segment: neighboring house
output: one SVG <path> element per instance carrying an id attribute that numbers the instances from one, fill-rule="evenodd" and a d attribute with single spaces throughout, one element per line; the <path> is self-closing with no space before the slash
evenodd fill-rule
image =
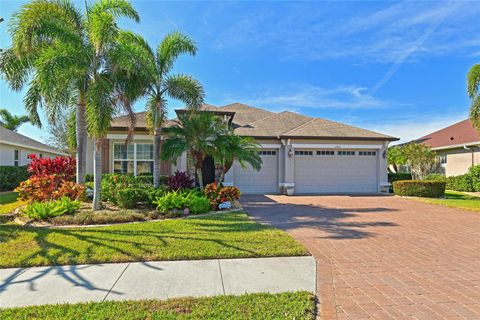
<path id="1" fill-rule="evenodd" d="M 234 127 L 237 134 L 254 138 L 261 146 L 262 167 L 260 171 L 256 171 L 251 168 L 243 169 L 239 164 L 235 164 L 225 177 L 225 185 L 235 185 L 244 193 L 255 193 L 264 194 L 271 193 L 306 194 L 329 193 L 365 193 L 380 192 L 387 181 L 386 150 L 390 141 L 399 140 L 394 137 L 319 118 L 314 118 L 287 111 L 276 113 L 238 103 L 219 107 L 204 105 L 203 110 L 217 114 Z M 129 120 L 127 116 L 115 118 L 112 122 L 112 127 L 104 142 L 103 161 L 104 172 L 113 172 L 138 174 L 152 172 L 153 162 L 153 140 L 145 127 L 145 112 L 136 113 L 136 128 L 132 142 L 126 147 L 125 142 Z M 170 174 L 177 170 L 193 172 L 187 155 L 183 154 L 174 164 L 162 163 L 161 170 L 162 174 Z M 212 159 L 207 159 L 204 169 L 204 175 L 211 181 L 215 176 L 215 166 Z M 87 172 L 93 172 L 93 145 L 89 141 Z M 165 127 L 174 125 L 174 121 L 166 121 Z M 176 110 L 177 114 L 185 110 Z"/>
<path id="2" fill-rule="evenodd" d="M 469 167 L 476 164 L 480 164 L 480 137 L 477 131 L 473 126 L 470 120 L 466 119 L 447 127 L 424 136 L 415 140 L 428 146 L 438 154 L 438 160 L 443 168 L 447 176 L 461 175 L 466 173 Z"/>
<path id="3" fill-rule="evenodd" d="M 53 158 L 57 156 L 67 155 L 66 153 L 42 143 L 0 126 L 0 166 L 26 166 L 31 161 L 28 157 L 29 154 L 34 154 L 39 158 L 48 157 Z"/>

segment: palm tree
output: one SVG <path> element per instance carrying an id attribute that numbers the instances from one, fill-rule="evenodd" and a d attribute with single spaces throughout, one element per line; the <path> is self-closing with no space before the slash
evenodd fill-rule
<path id="1" fill-rule="evenodd" d="M 174 32 L 167 35 L 159 44 L 155 52 L 145 41 L 142 53 L 137 57 L 143 66 L 144 74 L 144 79 L 146 88 L 145 92 L 147 99 L 146 109 L 147 113 L 147 123 L 151 132 L 154 136 L 154 186 L 158 187 L 160 183 L 160 164 L 161 142 L 161 128 L 167 113 L 167 98 L 171 98 L 179 100 L 186 104 L 187 108 L 192 109 L 197 109 L 203 104 L 204 94 L 202 85 L 196 80 L 190 76 L 183 74 L 171 74 L 175 62 L 178 57 L 183 54 L 195 55 L 197 51 L 195 43 L 186 35 L 180 32 Z"/>
<path id="2" fill-rule="evenodd" d="M 472 102 L 470 109 L 470 118 L 476 129 L 480 132 L 480 64 L 475 64 L 469 71 L 467 75 L 467 91 L 470 98 Z"/>
<path id="3" fill-rule="evenodd" d="M 43 107 L 49 119 L 53 119 L 60 108 L 75 105 L 77 158 L 77 183 L 83 183 L 85 174 L 87 132 L 86 115 L 87 103 L 106 80 L 102 74 L 104 56 L 111 44 L 116 41 L 119 32 L 116 22 L 117 18 L 124 17 L 139 21 L 139 15 L 126 0 L 100 0 L 82 12 L 68 0 L 35 0 L 23 6 L 13 17 L 10 23 L 12 40 L 12 47 L 2 52 L 0 58 L 0 69 L 13 90 L 20 90 L 28 83 L 28 90 L 24 99 L 25 106 L 34 125 L 41 126 L 37 108 Z"/>
<path id="4" fill-rule="evenodd" d="M 218 184 L 222 184 L 224 179 L 225 174 L 229 171 L 235 161 L 238 161 L 243 168 L 246 168 L 247 164 L 257 171 L 261 169 L 262 160 L 258 152 L 260 148 L 259 144 L 251 137 L 241 137 L 235 134 L 232 130 L 228 130 L 217 137 L 217 138 L 214 142 L 214 158 L 222 166 L 222 171 L 218 180 Z"/>
<path id="5" fill-rule="evenodd" d="M 214 143 L 220 134 L 225 131 L 225 127 L 220 118 L 210 112 L 196 111 L 190 111 L 179 115 L 176 126 L 171 127 L 165 130 L 166 134 L 166 138 L 164 142 L 161 154 L 161 160 L 174 161 L 183 154 L 182 153 L 187 151 L 192 158 L 195 171 L 195 175 L 198 180 L 200 188 L 203 188 L 203 179 L 202 170 L 204 161 L 207 156 L 214 154 Z"/>
<path id="6" fill-rule="evenodd" d="M 119 31 L 115 41 L 106 46 L 98 45 L 104 48 L 99 54 L 99 59 L 102 59 L 98 69 L 94 71 L 90 83 L 86 103 L 87 127 L 89 135 L 94 140 L 94 185 L 93 210 L 101 209 L 101 187 L 102 165 L 102 147 L 103 141 L 110 127 L 113 114 L 118 110 L 127 111 L 131 116 L 131 124 L 127 141 L 132 137 L 135 121 L 132 108 L 134 101 L 143 95 L 145 88 L 143 84 L 144 72 L 138 65 L 137 53 L 143 40 L 140 36 L 124 31 Z"/>
<path id="7" fill-rule="evenodd" d="M 18 116 L 11 114 L 8 110 L 4 109 L 0 109 L 0 126 L 2 126 L 5 128 L 16 132 L 22 124 L 29 122 L 30 122 L 30 118 L 29 117 L 24 115 L 22 116 Z"/>

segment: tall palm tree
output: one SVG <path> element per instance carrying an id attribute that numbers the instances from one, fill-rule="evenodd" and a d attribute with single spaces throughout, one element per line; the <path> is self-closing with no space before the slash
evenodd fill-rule
<path id="1" fill-rule="evenodd" d="M 126 17 L 139 22 L 138 14 L 127 0 L 99 0 L 83 12 L 68 0 L 35 0 L 23 6 L 10 20 L 10 30 L 12 38 L 12 47 L 1 53 L 0 60 L 0 69 L 13 90 L 20 90 L 28 83 L 28 91 L 23 101 L 33 124 L 41 126 L 37 108 L 43 107 L 49 119 L 53 119 L 60 108 L 75 105 L 77 158 L 77 183 L 83 183 L 85 174 L 87 131 L 86 116 L 87 102 L 106 80 L 102 76 L 104 54 L 116 39 L 119 31 L 116 22 L 119 17 Z"/>
<path id="2" fill-rule="evenodd" d="M 260 148 L 259 144 L 251 137 L 241 137 L 235 134 L 231 129 L 218 136 L 214 143 L 214 159 L 221 165 L 222 171 L 218 180 L 218 184 L 224 183 L 223 182 L 225 174 L 229 171 L 235 161 L 238 161 L 241 166 L 245 168 L 248 164 L 257 171 L 261 169 L 262 160 L 258 152 Z"/>
<path id="3" fill-rule="evenodd" d="M 225 127 L 220 118 L 213 114 L 208 112 L 197 111 L 193 110 L 179 115 L 176 126 L 171 127 L 165 130 L 166 134 L 166 138 L 164 142 L 161 154 L 161 160 L 174 161 L 181 156 L 183 152 L 188 152 L 192 158 L 195 171 L 195 175 L 198 180 L 200 188 L 203 188 L 203 180 L 202 169 L 205 158 L 209 155 L 213 155 L 215 147 L 214 143 L 220 133 L 225 132 Z"/>
<path id="4" fill-rule="evenodd" d="M 144 74 L 144 79 L 146 88 L 145 92 L 147 99 L 146 109 L 147 113 L 147 123 L 151 132 L 154 136 L 154 186 L 158 187 L 160 183 L 160 164 L 161 142 L 161 128 L 167 113 L 167 99 L 171 98 L 179 100 L 186 104 L 187 108 L 192 109 L 197 109 L 203 104 L 204 94 L 202 85 L 196 80 L 189 75 L 181 74 L 172 74 L 172 70 L 175 62 L 180 55 L 185 54 L 195 55 L 197 51 L 197 47 L 191 38 L 180 32 L 174 32 L 167 35 L 158 45 L 155 52 L 145 41 L 142 53 L 138 55 L 138 59 L 143 66 Z"/>
<path id="5" fill-rule="evenodd" d="M 21 116 L 17 116 L 10 113 L 8 110 L 4 109 L 0 109 L 0 126 L 2 126 L 5 128 L 16 132 L 22 124 L 29 122 L 30 122 L 30 118 L 29 117 L 25 115 Z"/>
<path id="6" fill-rule="evenodd" d="M 104 48 L 99 53 L 100 65 L 94 72 L 89 87 L 86 103 L 87 127 L 89 136 L 94 140 L 94 183 L 93 210 L 101 209 L 101 187 L 102 165 L 102 147 L 103 141 L 109 129 L 113 115 L 116 111 L 121 110 L 128 112 L 131 116 L 131 124 L 127 141 L 132 137 L 135 121 L 132 109 L 132 104 L 143 95 L 145 88 L 142 81 L 144 74 L 138 63 L 137 54 L 139 49 L 139 45 L 143 45 L 143 40 L 140 36 L 124 31 L 118 31 L 115 41 L 106 46 L 98 46 Z"/>
<path id="7" fill-rule="evenodd" d="M 469 71 L 467 75 L 467 91 L 469 96 L 471 100 L 470 114 L 470 118 L 476 129 L 480 132 L 480 64 L 475 64 Z"/>

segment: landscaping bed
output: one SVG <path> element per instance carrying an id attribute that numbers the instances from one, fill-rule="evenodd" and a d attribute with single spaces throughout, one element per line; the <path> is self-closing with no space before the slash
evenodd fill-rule
<path id="1" fill-rule="evenodd" d="M 180 260 L 288 256 L 308 255 L 308 251 L 288 234 L 278 229 L 251 221 L 244 212 L 231 212 L 190 218 L 117 225 L 103 227 L 79 228 L 35 228 L 10 224 L 0 224 L 0 268 L 99 263 L 166 260 Z"/>
<path id="2" fill-rule="evenodd" d="M 38 306 L 0 310 L 1 318 L 5 320 L 22 319 L 75 319 L 81 315 L 82 319 L 100 320 L 105 319 L 126 319 L 130 320 L 139 319 L 300 319 L 315 319 L 315 300 L 313 295 L 307 292 L 290 293 L 270 294 L 266 293 L 248 294 L 240 296 L 223 296 L 199 298 L 178 298 L 165 301 L 155 300 L 127 301 L 114 302 L 112 301 L 89 303 Z"/>
<path id="3" fill-rule="evenodd" d="M 17 224 L 26 226 L 39 227 L 70 226 L 83 226 L 106 225 L 135 222 L 149 221 L 167 219 L 175 219 L 188 217 L 192 215 L 185 215 L 183 211 L 178 211 L 162 213 L 155 209 L 146 205 L 140 206 L 134 209 L 125 209 L 108 202 L 104 202 L 104 206 L 103 210 L 91 211 L 91 203 L 82 201 L 80 209 L 71 214 L 50 217 L 47 219 L 37 221 L 30 218 L 19 209 L 11 216 L 10 220 Z M 240 211 L 241 207 L 238 202 L 235 202 L 232 209 Z M 210 214 L 208 212 L 204 214 Z"/>

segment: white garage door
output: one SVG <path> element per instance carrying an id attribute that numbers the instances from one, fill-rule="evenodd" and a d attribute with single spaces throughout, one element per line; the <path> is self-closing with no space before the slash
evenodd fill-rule
<path id="1" fill-rule="evenodd" d="M 332 193 L 369 193 L 378 191 L 377 172 L 377 163 L 378 151 L 372 150 L 308 150 L 295 150 L 295 193 L 299 194 Z"/>
<path id="2" fill-rule="evenodd" d="M 234 164 L 234 185 L 239 188 L 242 193 L 247 194 L 259 194 L 278 193 L 278 150 L 267 150 L 265 149 L 260 152 L 263 163 L 261 169 L 258 171 L 254 170 L 251 166 L 247 165 L 247 168 L 243 168 L 237 163 Z"/>

